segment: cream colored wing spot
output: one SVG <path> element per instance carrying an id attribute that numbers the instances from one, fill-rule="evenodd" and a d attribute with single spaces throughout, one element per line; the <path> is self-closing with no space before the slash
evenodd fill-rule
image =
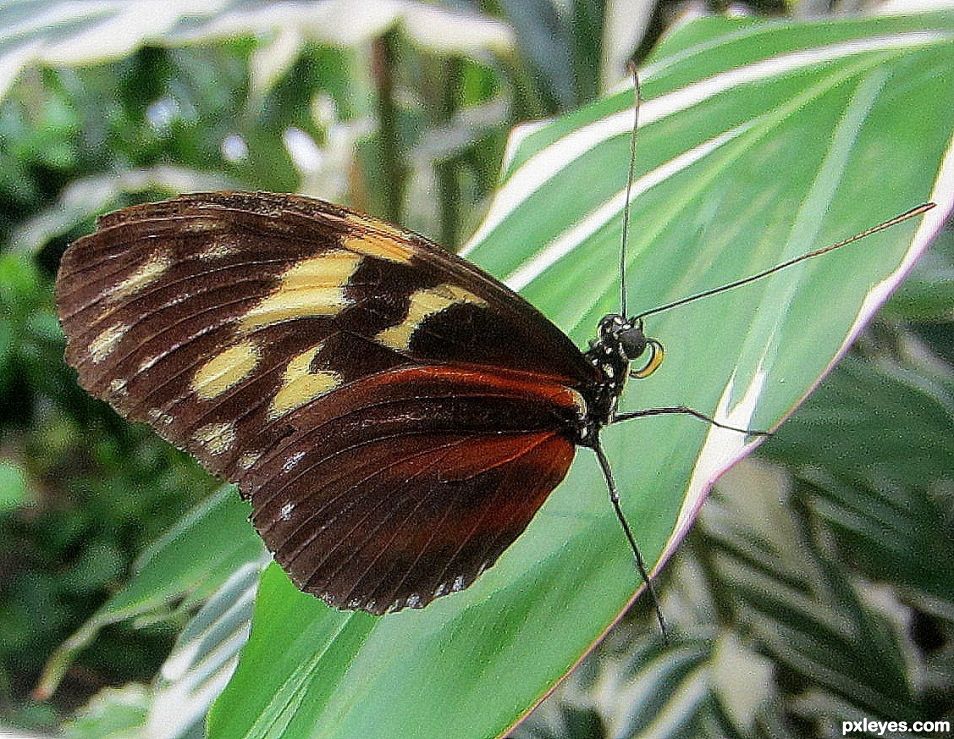
<path id="1" fill-rule="evenodd" d="M 178 227 L 180 231 L 194 233 L 208 233 L 223 230 L 223 224 L 221 220 L 211 217 L 191 217 L 191 218 L 181 221 Z"/>
<path id="2" fill-rule="evenodd" d="M 258 346 L 253 341 L 244 341 L 225 350 L 214 357 L 197 370 L 191 382 L 191 387 L 198 397 L 204 400 L 215 399 L 250 375 L 255 368 L 260 358 Z"/>
<path id="3" fill-rule="evenodd" d="M 362 230 L 370 230 L 390 237 L 396 240 L 406 240 L 406 232 L 398 227 L 384 221 L 368 217 L 358 213 L 349 213 L 346 220 L 350 225 L 355 226 Z"/>
<path id="4" fill-rule="evenodd" d="M 128 297 L 140 291 L 158 279 L 172 264 L 171 256 L 164 254 L 154 254 L 133 272 L 109 291 L 108 295 L 111 300 L 120 300 Z"/>
<path id="5" fill-rule="evenodd" d="M 250 310 L 240 320 L 241 329 L 249 330 L 303 317 L 336 315 L 348 305 L 344 289 L 362 261 L 362 255 L 336 248 L 302 261 L 287 270 L 281 277 L 278 287 Z"/>
<path id="6" fill-rule="evenodd" d="M 193 436 L 194 441 L 201 445 L 208 454 L 217 455 L 225 453 L 232 447 L 236 439 L 236 432 L 234 423 L 228 422 L 219 422 L 205 425 L 196 430 Z"/>
<path id="7" fill-rule="evenodd" d="M 377 334 L 375 338 L 377 342 L 400 351 L 407 350 L 414 332 L 427 318 L 441 312 L 454 304 L 470 304 L 480 306 L 487 306 L 485 301 L 462 287 L 447 283 L 419 290 L 411 295 L 407 316 L 400 324 L 385 329 Z"/>
<path id="8" fill-rule="evenodd" d="M 212 240 L 208 246 L 197 254 L 198 258 L 203 261 L 211 261 L 229 256 L 238 250 L 238 244 L 234 240 L 224 236 L 220 236 Z"/>
<path id="9" fill-rule="evenodd" d="M 410 262 L 413 255 L 413 249 L 409 243 L 407 234 L 386 222 L 365 218 L 357 214 L 350 214 L 347 219 L 347 223 L 357 232 L 345 237 L 342 245 L 349 250 L 363 255 L 398 263 L 406 264 Z"/>
<path id="10" fill-rule="evenodd" d="M 160 354 L 144 359 L 140 364 L 138 370 L 139 374 L 145 372 L 149 370 L 164 357 L 162 354 Z"/>
<path id="11" fill-rule="evenodd" d="M 262 452 L 258 451 L 253 452 L 246 452 L 239 457 L 237 465 L 243 470 L 250 470 L 262 456 Z"/>
<path id="12" fill-rule="evenodd" d="M 90 357 L 94 363 L 99 363 L 105 360 L 116 347 L 128 329 L 128 326 L 121 324 L 116 324 L 105 329 L 95 338 L 90 343 L 88 349 Z"/>
<path id="13" fill-rule="evenodd" d="M 288 364 L 284 373 L 281 386 L 270 404 L 268 411 L 268 419 L 273 420 L 326 394 L 340 385 L 343 380 L 338 373 L 330 371 L 312 371 L 311 366 L 323 344 L 319 344 L 295 356 Z"/>
<path id="14" fill-rule="evenodd" d="M 295 507 L 295 504 L 291 502 L 286 502 L 282 507 L 280 511 L 280 520 L 285 521 L 291 520 L 290 519 L 293 511 Z"/>
<path id="15" fill-rule="evenodd" d="M 159 408 L 150 408 L 147 413 L 147 418 L 153 426 L 168 425 L 172 423 L 172 417 Z"/>

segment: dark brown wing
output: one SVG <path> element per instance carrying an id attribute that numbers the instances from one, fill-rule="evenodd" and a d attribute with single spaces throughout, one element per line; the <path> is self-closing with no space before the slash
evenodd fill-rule
<path id="1" fill-rule="evenodd" d="M 575 448 L 567 433 L 581 410 L 581 399 L 574 391 L 536 376 L 449 365 L 438 368 L 401 368 L 363 379 L 288 417 L 295 431 L 258 463 L 240 483 L 251 493 L 254 523 L 275 557 L 300 588 L 338 607 L 359 608 L 376 613 L 425 605 L 438 596 L 465 588 L 515 540 L 569 468 Z"/>
<path id="2" fill-rule="evenodd" d="M 255 523 L 278 559 L 301 585 L 333 603 L 377 611 L 427 603 L 439 592 L 465 587 L 512 542 L 565 473 L 573 454 L 572 435 L 582 409 L 578 390 L 592 381 L 594 371 L 567 337 L 521 298 L 481 271 L 418 236 L 342 208 L 296 196 L 226 193 L 184 196 L 167 202 L 133 207 L 103 218 L 97 231 L 68 248 L 57 279 L 57 302 L 67 341 L 67 356 L 85 387 L 131 419 L 148 421 L 163 437 L 191 452 L 210 470 L 236 483 L 253 504 Z"/>
<path id="3" fill-rule="evenodd" d="M 570 340 L 523 299 L 473 266 L 420 237 L 340 207 L 302 197 L 259 193 L 210 193 L 129 208 L 102 218 L 97 232 L 74 243 L 65 253 L 57 282 L 58 308 L 67 338 L 67 360 L 78 370 L 81 384 L 93 394 L 106 399 L 126 417 L 150 423 L 165 438 L 193 453 L 209 469 L 234 481 L 288 433 L 284 415 L 360 378 L 395 367 L 460 362 L 530 372 L 581 388 L 594 372 Z"/>

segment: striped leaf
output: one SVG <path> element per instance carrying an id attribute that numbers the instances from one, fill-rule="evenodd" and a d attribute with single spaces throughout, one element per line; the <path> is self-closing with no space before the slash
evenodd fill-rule
<path id="1" fill-rule="evenodd" d="M 625 409 L 685 403 L 742 427 L 775 427 L 819 381 L 904 276 L 952 209 L 954 171 L 950 122 L 954 91 L 947 72 L 954 64 L 954 14 L 940 14 L 821 23 L 771 23 L 707 19 L 688 25 L 666 40 L 643 73 L 644 93 L 629 259 L 629 305 L 635 312 L 747 275 L 806 250 L 843 238 L 930 198 L 940 205 L 926 217 L 752 286 L 649 319 L 646 329 L 668 346 L 668 362 L 652 378 L 629 388 Z M 580 453 L 566 481 L 552 494 L 527 531 L 473 587 L 422 609 L 377 619 L 365 613 L 340 613 L 297 591 L 275 566 L 265 572 L 249 641 L 235 676 L 209 717 L 211 736 L 392 735 L 489 736 L 502 733 L 536 703 L 592 646 L 633 599 L 638 582 L 594 460 Z M 497 198 L 466 254 L 520 291 L 583 346 L 601 316 L 618 308 L 617 260 L 632 98 L 626 90 L 571 115 L 515 133 Z M 606 436 L 628 514 L 650 561 L 665 562 L 685 534 L 715 478 L 754 446 L 740 434 L 707 427 L 691 418 L 651 419 L 612 429 Z"/>

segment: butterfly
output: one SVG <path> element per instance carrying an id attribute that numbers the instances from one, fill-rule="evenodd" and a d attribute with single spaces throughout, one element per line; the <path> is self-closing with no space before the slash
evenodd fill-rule
<path id="1" fill-rule="evenodd" d="M 924 205 L 855 237 L 706 293 L 626 319 L 624 312 L 605 316 L 585 352 L 527 301 L 479 268 L 418 235 L 347 208 L 300 196 L 263 193 L 222 192 L 185 195 L 167 201 L 130 207 L 100 218 L 96 232 L 72 243 L 63 256 L 56 283 L 57 308 L 67 339 L 66 357 L 86 391 L 107 401 L 126 419 L 146 422 L 168 441 L 194 455 L 207 470 L 234 483 L 252 506 L 251 520 L 274 557 L 299 588 L 336 607 L 380 613 L 424 606 L 440 596 L 466 588 L 514 542 L 568 471 L 578 446 L 594 449 L 609 486 L 611 500 L 646 584 L 652 584 L 620 505 L 612 472 L 600 443 L 600 431 L 612 423 L 662 413 L 689 414 L 722 425 L 683 405 L 620 414 L 616 407 L 629 377 L 648 377 L 664 359 L 663 346 L 644 332 L 642 317 L 747 282 L 925 211 Z"/>
<path id="2" fill-rule="evenodd" d="M 419 236 L 339 206 L 298 196 L 239 192 L 199 194 L 128 208 L 100 219 L 96 232 L 73 243 L 64 254 L 57 280 L 57 307 L 67 339 L 66 356 L 85 388 L 131 420 L 147 422 L 165 439 L 195 456 L 209 471 L 235 483 L 252 505 L 252 521 L 276 559 L 298 586 L 335 606 L 380 612 L 424 605 L 441 595 L 468 587 L 516 539 L 569 468 L 577 445 L 593 445 L 615 409 L 630 360 L 650 346 L 639 330 L 618 317 L 603 322 L 600 343 L 585 354 L 527 301 L 475 266 Z"/>

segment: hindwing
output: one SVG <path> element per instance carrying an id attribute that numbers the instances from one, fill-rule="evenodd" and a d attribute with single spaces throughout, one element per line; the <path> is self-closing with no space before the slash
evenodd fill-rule
<path id="1" fill-rule="evenodd" d="M 338 606 L 379 612 L 422 606 L 443 594 L 465 588 L 521 534 L 550 491 L 564 478 L 576 448 L 565 431 L 578 416 L 582 402 L 575 391 L 536 376 L 513 373 L 487 373 L 479 367 L 400 368 L 365 378 L 290 416 L 295 431 L 260 461 L 239 484 L 251 492 L 254 524 L 276 558 L 300 588 Z"/>

